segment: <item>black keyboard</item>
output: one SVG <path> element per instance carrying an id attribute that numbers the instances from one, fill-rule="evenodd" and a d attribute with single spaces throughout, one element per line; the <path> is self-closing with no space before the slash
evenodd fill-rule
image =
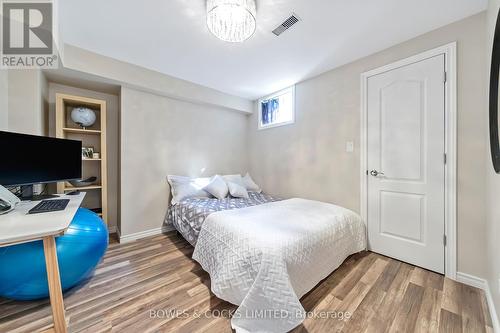
<path id="1" fill-rule="evenodd" d="M 49 212 L 58 211 L 64 210 L 68 204 L 70 200 L 68 199 L 57 199 L 53 200 L 43 200 L 30 210 L 29 210 L 28 214 L 33 214 Z"/>

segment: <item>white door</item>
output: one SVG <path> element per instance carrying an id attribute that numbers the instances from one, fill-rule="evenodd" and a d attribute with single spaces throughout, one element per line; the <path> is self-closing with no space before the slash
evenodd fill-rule
<path id="1" fill-rule="evenodd" d="M 444 201 L 445 167 L 445 75 L 445 58 L 444 54 L 379 74 L 368 78 L 367 93 L 368 185 L 367 216 L 369 247 L 372 251 L 410 263 L 440 273 L 444 273 L 444 227 L 445 205 Z"/>

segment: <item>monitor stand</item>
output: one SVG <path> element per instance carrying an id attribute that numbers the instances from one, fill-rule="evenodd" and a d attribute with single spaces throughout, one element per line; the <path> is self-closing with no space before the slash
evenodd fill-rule
<path id="1" fill-rule="evenodd" d="M 34 195 L 33 192 L 33 185 L 24 185 L 22 186 L 21 187 L 21 192 L 20 199 L 23 201 L 41 201 L 41 200 L 57 198 L 60 196 L 56 195 L 47 194 L 43 195 Z"/>

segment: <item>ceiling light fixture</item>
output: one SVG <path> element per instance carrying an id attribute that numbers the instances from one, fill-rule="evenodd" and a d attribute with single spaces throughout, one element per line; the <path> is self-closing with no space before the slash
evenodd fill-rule
<path id="1" fill-rule="evenodd" d="M 210 32 L 223 41 L 232 42 L 243 42 L 252 36 L 256 29 L 256 5 L 255 0 L 207 0 L 207 24 Z"/>

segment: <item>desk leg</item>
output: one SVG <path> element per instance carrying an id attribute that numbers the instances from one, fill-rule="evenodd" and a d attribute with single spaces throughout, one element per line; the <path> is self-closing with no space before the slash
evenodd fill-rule
<path id="1" fill-rule="evenodd" d="M 66 333 L 67 329 L 65 317 L 65 312 L 64 308 L 62 291 L 58 265 L 55 238 L 54 236 L 44 237 L 43 241 L 46 265 L 51 306 L 54 325 L 54 331 L 57 333 Z"/>

